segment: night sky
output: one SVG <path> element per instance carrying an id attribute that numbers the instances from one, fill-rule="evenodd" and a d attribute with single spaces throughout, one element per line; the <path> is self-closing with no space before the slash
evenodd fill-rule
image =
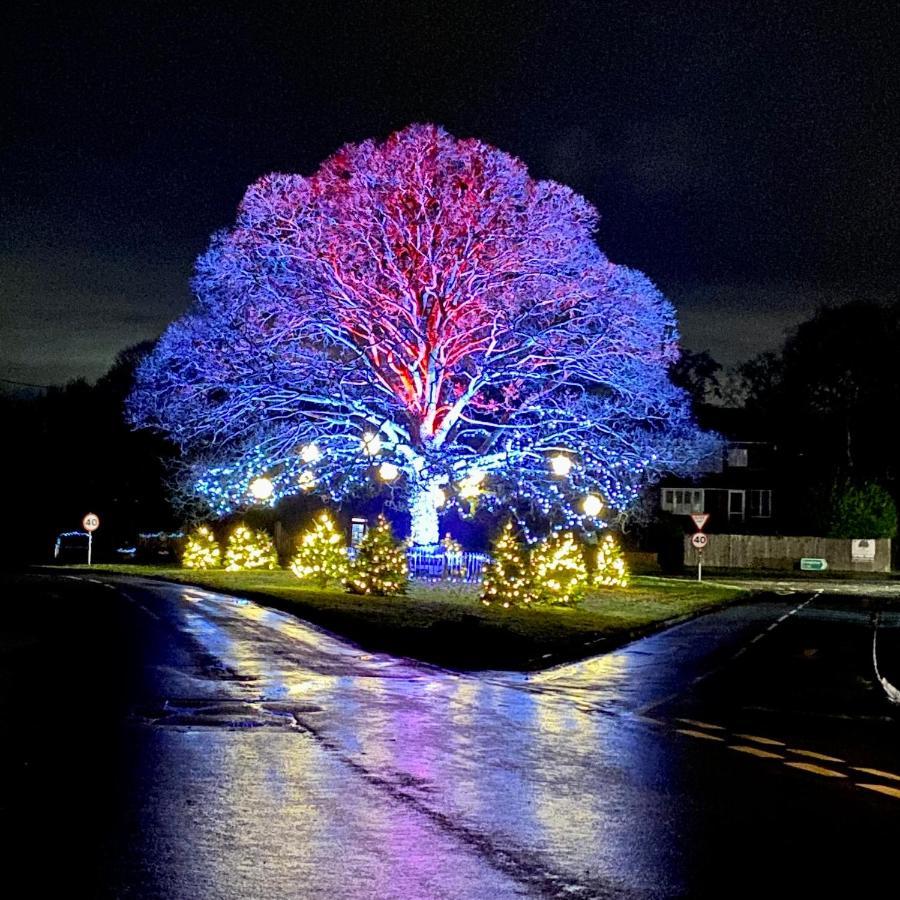
<path id="1" fill-rule="evenodd" d="M 897 274 L 897 77 L 894 3 L 797 4 L 743 3 L 415 3 L 55 3 L 12 3 L 4 22 L 0 254 L 0 378 L 44 384 L 101 375 L 121 348 L 157 334 L 188 306 L 191 265 L 213 231 L 231 224 L 245 186 L 276 169 L 307 174 L 343 143 L 386 134 L 413 121 L 437 121 L 457 136 L 476 136 L 522 158 L 534 176 L 563 181 L 588 197 L 602 213 L 598 242 L 611 259 L 646 271 L 677 305 L 685 345 L 731 364 L 778 344 L 785 328 L 808 316 L 819 304 L 892 297 Z"/>

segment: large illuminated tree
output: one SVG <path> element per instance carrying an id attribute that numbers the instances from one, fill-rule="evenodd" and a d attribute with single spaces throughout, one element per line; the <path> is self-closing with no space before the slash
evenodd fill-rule
<path id="1" fill-rule="evenodd" d="M 689 473 L 714 449 L 715 439 L 696 430 L 685 393 L 671 384 L 667 371 L 678 355 L 674 309 L 643 274 L 609 262 L 593 239 L 599 215 L 586 200 L 561 184 L 531 179 L 521 161 L 476 140 L 458 140 L 434 125 L 414 125 L 379 141 L 345 146 L 309 177 L 273 173 L 247 190 L 234 228 L 217 234 L 196 267 L 194 308 L 170 327 L 139 370 L 129 409 L 134 425 L 162 430 L 181 447 L 185 461 L 184 485 L 220 513 L 248 503 L 252 481 L 264 476 L 274 488 L 266 503 L 307 488 L 340 499 L 386 479 L 407 498 L 416 543 L 438 542 L 438 506 L 472 501 L 518 505 L 571 525 L 583 521 L 583 499 L 588 493 L 604 498 L 604 510 L 588 521 L 596 525 L 633 505 L 641 488 L 667 472 Z"/>

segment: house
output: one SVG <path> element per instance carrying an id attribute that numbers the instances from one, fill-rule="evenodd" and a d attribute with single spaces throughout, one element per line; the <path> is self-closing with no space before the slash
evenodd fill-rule
<path id="1" fill-rule="evenodd" d="M 740 410 L 720 408 L 707 412 L 705 426 L 718 431 L 725 439 L 721 460 L 715 469 L 692 481 L 674 478 L 663 479 L 658 489 L 659 510 L 675 516 L 688 516 L 693 513 L 709 513 L 710 518 L 707 530 L 723 532 L 777 533 L 778 498 L 776 486 L 779 481 L 777 447 L 767 440 L 730 438 L 729 434 L 746 434 L 748 423 L 742 419 Z"/>

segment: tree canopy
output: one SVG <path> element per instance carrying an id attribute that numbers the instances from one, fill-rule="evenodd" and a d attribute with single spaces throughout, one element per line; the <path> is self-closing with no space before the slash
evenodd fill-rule
<path id="1" fill-rule="evenodd" d="M 764 412 L 778 436 L 788 448 L 816 461 L 825 478 L 846 477 L 892 481 L 896 479 L 896 455 L 892 443 L 884 439 L 884 418 L 900 398 L 900 369 L 895 361 L 900 350 L 900 305 L 858 301 L 837 307 L 823 308 L 789 335 L 780 353 L 766 353 L 742 366 L 749 410 Z"/>
<path id="2" fill-rule="evenodd" d="M 217 234 L 196 266 L 194 307 L 164 334 L 155 352 L 142 364 L 129 407 L 134 425 L 160 429 L 181 447 L 185 457 L 185 489 L 202 495 L 219 512 L 247 503 L 249 483 L 263 475 L 275 486 L 269 501 L 311 487 L 338 500 L 372 482 L 373 464 L 391 463 L 414 511 L 428 519 L 429 538 L 436 527 L 435 505 L 462 500 L 473 490 L 570 521 L 580 521 L 579 499 L 592 490 L 603 496 L 607 510 L 627 510 L 643 486 L 665 472 L 689 473 L 716 448 L 716 438 L 695 428 L 687 395 L 669 379 L 669 368 L 679 357 L 674 309 L 644 274 L 609 262 L 593 239 L 599 215 L 586 200 L 559 183 L 533 180 L 519 160 L 476 140 L 458 140 L 434 125 L 413 125 L 381 141 L 344 146 L 311 176 L 273 174 L 260 179 L 246 191 L 234 228 Z M 554 477 L 547 460 L 562 454 L 572 463 L 566 478 Z"/>
<path id="3" fill-rule="evenodd" d="M 836 486 L 831 501 L 831 523 L 829 533 L 830 537 L 859 538 L 895 538 L 897 533 L 897 510 L 891 495 L 882 487 L 873 483 L 867 483 L 861 486 L 842 484 Z"/>

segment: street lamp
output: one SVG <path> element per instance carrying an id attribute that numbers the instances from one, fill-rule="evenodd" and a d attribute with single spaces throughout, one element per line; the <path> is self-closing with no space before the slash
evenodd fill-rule
<path id="1" fill-rule="evenodd" d="M 315 442 L 302 447 L 300 454 L 302 460 L 308 464 L 312 464 L 318 461 L 321 457 L 321 453 Z"/>
<path id="2" fill-rule="evenodd" d="M 396 479 L 399 475 L 399 468 L 394 463 L 385 461 L 381 464 L 378 470 L 379 477 L 386 482 L 390 482 Z"/>
<path id="3" fill-rule="evenodd" d="M 556 454 L 550 458 L 550 464 L 553 474 L 557 476 L 564 477 L 569 474 L 573 466 L 572 460 L 567 456 L 563 454 Z"/>
<path id="4" fill-rule="evenodd" d="M 585 515 L 591 517 L 596 517 L 603 511 L 604 505 L 602 499 L 598 496 L 594 494 L 588 494 L 584 499 L 582 503 L 582 508 Z"/>
<path id="5" fill-rule="evenodd" d="M 467 476 L 460 481 L 459 486 L 459 492 L 460 496 L 466 499 L 472 499 L 478 496 L 480 492 L 480 487 L 485 477 L 485 472 L 478 469 L 473 469 Z"/>
<path id="6" fill-rule="evenodd" d="M 256 499 L 262 501 L 268 500 L 272 496 L 274 489 L 271 480 L 265 477 L 259 477 L 250 482 L 249 487 L 250 494 Z"/>
<path id="7" fill-rule="evenodd" d="M 362 440 L 363 450 L 370 456 L 375 456 L 381 451 L 381 440 L 376 433 L 368 431 L 364 433 Z"/>

